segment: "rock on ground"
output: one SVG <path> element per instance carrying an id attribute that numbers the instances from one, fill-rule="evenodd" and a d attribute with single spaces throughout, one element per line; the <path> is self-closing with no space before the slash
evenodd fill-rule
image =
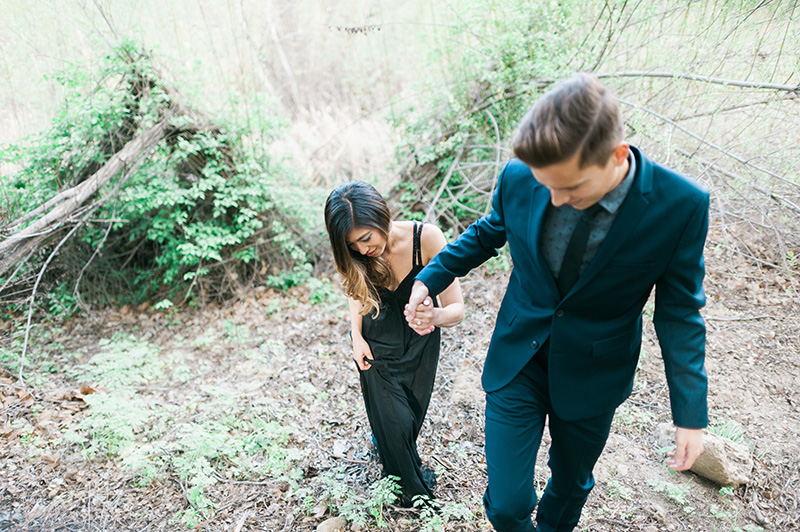
<path id="1" fill-rule="evenodd" d="M 722 486 L 738 487 L 749 482 L 753 466 L 753 460 L 747 447 L 715 434 L 704 431 L 703 436 L 703 443 L 704 451 L 689 470 Z M 656 430 L 658 442 L 661 447 L 666 447 L 674 445 L 674 428 L 670 423 L 658 424 Z"/>
<path id="2" fill-rule="evenodd" d="M 332 517 L 319 524 L 316 529 L 317 532 L 341 532 L 347 525 L 347 521 L 345 518 L 337 516 L 338 517 Z"/>

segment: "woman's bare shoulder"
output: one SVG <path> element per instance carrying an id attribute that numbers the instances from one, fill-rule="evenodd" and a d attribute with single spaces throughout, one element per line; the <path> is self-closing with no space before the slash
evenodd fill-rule
<path id="1" fill-rule="evenodd" d="M 408 236 L 410 239 L 413 234 L 413 229 L 415 225 L 422 224 L 421 237 L 421 244 L 423 247 L 428 246 L 434 246 L 438 245 L 445 239 L 442 231 L 436 224 L 429 222 L 407 221 L 397 221 L 393 222 L 399 231 L 404 237 Z"/>
<path id="2" fill-rule="evenodd" d="M 408 220 L 393 220 L 392 222 L 393 226 L 404 234 L 412 234 L 413 228 L 415 222 Z"/>
<path id="3" fill-rule="evenodd" d="M 423 263 L 427 264 L 447 243 L 446 239 L 441 229 L 436 225 L 431 223 L 424 224 L 421 236 L 421 247 L 423 258 Z"/>

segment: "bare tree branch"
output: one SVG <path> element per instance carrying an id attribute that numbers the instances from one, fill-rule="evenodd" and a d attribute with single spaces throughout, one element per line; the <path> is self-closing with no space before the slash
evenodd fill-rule
<path id="1" fill-rule="evenodd" d="M 436 204 L 446 188 L 455 169 L 458 166 L 459 160 L 464 150 L 463 147 L 456 155 L 450 167 L 437 192 L 427 210 L 426 215 L 426 220 L 435 221 L 433 216 Z"/>
<path id="2" fill-rule="evenodd" d="M 491 209 L 492 200 L 498 177 L 498 169 L 500 165 L 500 159 L 502 151 L 501 146 L 501 138 L 497 122 L 491 112 L 487 108 L 485 111 L 491 120 L 494 129 L 496 142 L 496 155 L 494 171 L 494 176 L 492 180 L 492 184 L 489 196 L 484 213 L 484 216 L 488 215 Z"/>
<path id="3" fill-rule="evenodd" d="M 787 184 L 794 185 L 797 184 L 783 177 L 768 169 L 758 166 L 743 158 L 693 132 L 660 113 L 656 111 L 620 98 L 618 102 L 643 111 L 660 119 L 693 138 L 706 145 L 718 151 L 740 163 L 772 177 Z"/>
<path id="4" fill-rule="evenodd" d="M 630 77 L 638 77 L 667 78 L 682 79 L 738 87 L 764 89 L 792 92 L 800 95 L 800 85 L 788 85 L 765 82 L 754 82 L 721 78 L 712 77 L 688 73 L 672 72 L 646 71 L 628 71 L 625 72 L 598 73 L 597 76 L 601 78 Z"/>
<path id="5" fill-rule="evenodd" d="M 58 244 L 48 257 L 37 276 L 31 295 L 24 339 L 19 366 L 18 381 L 24 385 L 23 374 L 25 360 L 30 334 L 31 324 L 35 299 L 37 290 L 44 273 L 52 260 L 66 241 L 76 232 L 83 222 L 75 225 L 63 239 Z"/>

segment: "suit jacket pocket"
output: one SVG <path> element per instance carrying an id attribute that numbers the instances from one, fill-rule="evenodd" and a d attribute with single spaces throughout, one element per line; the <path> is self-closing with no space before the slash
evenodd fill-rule
<path id="1" fill-rule="evenodd" d="M 597 341 L 592 344 L 592 357 L 617 356 L 626 357 L 631 354 L 633 346 L 633 342 L 635 334 L 629 332 L 618 335 L 602 340 Z"/>
<path id="2" fill-rule="evenodd" d="M 517 316 L 517 312 L 515 306 L 509 302 L 504 304 L 501 308 L 498 314 L 498 320 L 502 320 L 506 325 L 511 326 L 515 320 Z"/>

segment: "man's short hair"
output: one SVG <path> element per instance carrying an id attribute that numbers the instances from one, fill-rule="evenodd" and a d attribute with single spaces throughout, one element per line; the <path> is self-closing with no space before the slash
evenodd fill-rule
<path id="1" fill-rule="evenodd" d="M 563 162 L 580 153 L 579 168 L 594 165 L 605 166 L 615 147 L 623 138 L 617 97 L 592 74 L 579 73 L 557 84 L 537 100 L 521 121 L 512 139 L 515 155 L 531 167 L 539 168 Z"/>

